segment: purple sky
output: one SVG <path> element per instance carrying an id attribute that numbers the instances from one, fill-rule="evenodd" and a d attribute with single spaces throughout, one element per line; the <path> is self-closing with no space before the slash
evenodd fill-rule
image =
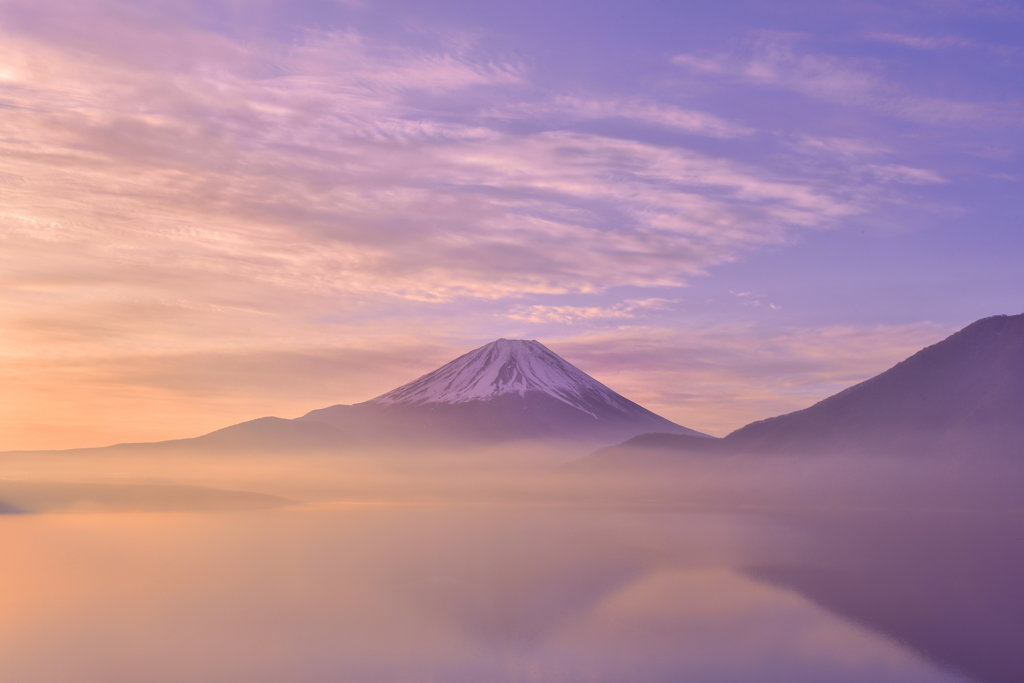
<path id="1" fill-rule="evenodd" d="M 1024 5 L 999 1 L 813 2 L 245 2 L 0 0 L 0 370 L 0 448 L 62 447 L 189 436 L 266 413 L 290 417 L 327 404 L 366 400 L 497 337 L 536 338 L 609 386 L 684 425 L 719 435 L 753 420 L 796 409 L 876 373 L 977 318 L 1024 311 L 1024 167 Z"/>

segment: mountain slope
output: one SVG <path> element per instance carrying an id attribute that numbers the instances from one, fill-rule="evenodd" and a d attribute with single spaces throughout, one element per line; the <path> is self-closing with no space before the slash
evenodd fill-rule
<path id="1" fill-rule="evenodd" d="M 1024 455 L 1024 315 L 996 316 L 979 320 L 942 341 L 924 349 L 881 374 L 799 411 L 751 423 L 710 445 L 671 435 L 643 436 L 597 453 L 594 463 L 625 463 L 642 453 L 646 462 L 658 461 L 655 450 L 663 455 L 675 453 L 830 453 L 919 455 L 962 454 Z"/>
<path id="2" fill-rule="evenodd" d="M 704 436 L 670 421 L 619 395 L 535 341 L 501 339 L 470 352 L 424 376 L 366 402 L 350 406 L 337 406 L 313 411 L 298 420 L 325 422 L 349 432 L 370 428 L 387 434 L 393 438 L 502 441 L 538 438 L 558 438 L 607 444 L 646 432 L 656 431 Z"/>
<path id="3" fill-rule="evenodd" d="M 36 453 L 57 453 L 89 455 L 103 452 L 108 453 L 172 454 L 219 453 L 223 454 L 313 450 L 336 450 L 340 447 L 358 442 L 354 437 L 330 425 L 318 422 L 304 422 L 274 417 L 263 417 L 230 426 L 196 437 L 150 442 L 121 443 L 108 446 L 58 450 L 34 451 L 4 451 L 2 455 L 22 455 Z"/>
<path id="4" fill-rule="evenodd" d="M 803 410 L 747 425 L 724 438 L 734 448 L 746 450 L 810 450 L 833 449 L 864 451 L 952 451 L 981 449 L 1000 452 L 1024 451 L 1024 314 L 1015 316 L 996 316 L 979 320 L 942 341 L 924 349 L 885 372 Z"/>

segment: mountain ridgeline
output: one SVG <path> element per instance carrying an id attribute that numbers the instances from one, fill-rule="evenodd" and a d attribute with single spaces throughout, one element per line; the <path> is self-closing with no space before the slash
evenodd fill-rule
<path id="1" fill-rule="evenodd" d="M 924 349 L 877 376 L 823 400 L 803 410 L 751 423 L 720 439 L 698 441 L 669 434 L 640 436 L 622 445 L 595 453 L 595 461 L 624 463 L 650 459 L 652 455 L 730 453 L 774 454 L 929 455 L 977 455 L 1024 456 L 1024 314 L 1013 316 L 996 316 L 979 320 L 942 341 Z"/>
<path id="2" fill-rule="evenodd" d="M 338 452 L 381 447 L 413 452 L 423 449 L 541 441 L 564 444 L 573 452 L 605 446 L 584 460 L 592 464 L 621 466 L 669 462 L 686 456 L 709 457 L 726 454 L 953 455 L 1024 456 L 1024 316 L 988 317 L 917 353 L 883 373 L 799 411 L 751 423 L 718 440 L 672 422 L 627 399 L 567 362 L 537 341 L 499 339 L 470 352 L 413 381 L 361 404 L 324 407 L 292 420 L 267 416 L 194 438 L 145 444 L 121 444 L 107 449 L 155 452 Z"/>
<path id="3" fill-rule="evenodd" d="M 538 341 L 500 339 L 470 352 L 428 374 L 369 401 L 354 405 L 339 405 L 312 411 L 297 421 L 325 423 L 347 433 L 370 431 L 398 439 L 435 441 L 468 440 L 472 442 L 503 442 L 527 439 L 554 439 L 601 444 L 615 443 L 643 433 L 664 432 L 708 438 L 698 432 L 676 424 L 623 397 L 558 356 Z"/>
<path id="4" fill-rule="evenodd" d="M 706 440 L 712 438 L 672 422 L 627 399 L 570 364 L 537 341 L 500 339 L 470 352 L 432 372 L 369 401 L 353 405 L 336 405 L 316 410 L 296 419 L 265 417 L 233 425 L 199 437 L 151 443 L 121 444 L 100 449 L 77 449 L 85 451 L 229 453 L 348 452 L 398 449 L 410 453 L 430 449 L 545 441 L 568 448 L 568 452 L 580 454 L 599 446 L 618 443 L 637 435 L 652 432 L 688 435 Z"/>

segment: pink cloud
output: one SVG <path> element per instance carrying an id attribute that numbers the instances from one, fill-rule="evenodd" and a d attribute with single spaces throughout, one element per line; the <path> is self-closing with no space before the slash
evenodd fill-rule
<path id="1" fill-rule="evenodd" d="M 612 118 L 719 139 L 742 140 L 751 130 L 711 114 L 636 98 L 580 93 L 551 98 L 532 84 L 530 70 L 518 62 L 477 59 L 469 36 L 437 49 L 415 49 L 347 31 L 304 34 L 291 43 L 241 42 L 189 25 L 170 3 L 134 18 L 124 5 L 49 4 L 59 22 L 10 21 L 0 34 L 0 194 L 0 328 L 0 369 L 12 378 L 10 395 L 31 396 L 39 407 L 56 395 L 54 411 L 10 408 L 19 434 L 40 438 L 53 414 L 104 395 L 91 414 L 120 422 L 150 414 L 174 415 L 116 439 L 185 436 L 263 411 L 296 414 L 312 407 L 290 389 L 277 410 L 245 396 L 283 386 L 292 370 L 307 391 L 327 361 L 376 349 L 401 351 L 411 328 L 432 351 L 421 358 L 426 372 L 446 352 L 480 331 L 456 319 L 462 307 L 492 305 L 522 320 L 616 320 L 637 324 L 659 302 L 640 298 L 589 305 L 536 304 L 528 295 L 605 292 L 614 287 L 675 287 L 754 248 L 798 239 L 870 209 L 864 199 L 813 174 L 782 175 L 759 166 L 678 147 L 563 129 L 559 122 Z M 384 390 L 363 373 L 344 387 L 314 390 L 325 402 L 363 399 Z M 777 59 L 767 65 L 782 83 L 806 81 L 813 68 Z M 253 380 L 214 410 L 206 372 L 222 387 L 246 374 Z M 549 125 L 512 133 L 486 115 L 502 111 Z M 195 397 L 197 421 L 185 422 L 168 407 L 183 396 Z M 446 107 L 469 102 L 477 109 L 456 117 Z M 253 371 L 262 361 L 273 362 L 280 372 Z M 89 437 L 99 446 L 115 426 Z M 225 358 L 253 359 L 233 367 Z"/>
<path id="2" fill-rule="evenodd" d="M 543 119 L 561 121 L 622 118 L 637 123 L 715 138 L 732 138 L 746 136 L 754 132 L 752 128 L 701 111 L 689 110 L 635 98 L 600 98 L 576 96 L 557 96 L 538 103 L 518 104 L 488 111 L 485 115 L 498 118 L 508 118 Z"/>
<path id="3" fill-rule="evenodd" d="M 500 297 L 519 292 L 587 291 L 616 284 L 677 284 L 746 248 L 786 239 L 794 228 L 820 227 L 860 209 L 809 183 L 773 180 L 757 169 L 680 150 L 592 135 L 556 133 L 511 136 L 478 125 L 449 123 L 419 116 L 405 96 L 412 90 L 443 92 L 518 83 L 522 76 L 515 67 L 461 61 L 449 55 L 412 54 L 368 44 L 363 38 L 347 33 L 314 38 L 281 57 L 282 75 L 253 78 L 231 64 L 162 76 L 120 63 L 63 59 L 53 47 L 24 43 L 21 52 L 48 65 L 31 73 L 32 88 L 7 88 L 22 109 L 7 122 L 7 173 L 33 180 L 8 211 L 52 226 L 76 215 L 75 235 L 107 236 L 139 258 L 179 249 L 179 263 L 267 280 L 306 289 L 311 278 L 326 288 L 430 299 L 464 296 Z M 598 101 L 597 110 L 624 111 Z M 113 202 L 92 203 L 96 196 L 113 197 Z"/>

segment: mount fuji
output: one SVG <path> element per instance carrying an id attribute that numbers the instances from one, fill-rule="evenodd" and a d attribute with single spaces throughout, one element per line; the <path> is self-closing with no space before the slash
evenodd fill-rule
<path id="1" fill-rule="evenodd" d="M 350 434 L 368 429 L 400 439 L 495 441 L 550 438 L 597 443 L 611 443 L 652 431 L 703 437 L 700 433 L 671 422 L 616 393 L 536 341 L 499 339 L 464 355 L 426 375 L 368 401 L 354 405 L 339 405 L 312 411 L 297 421 L 326 423 Z"/>
<path id="2" fill-rule="evenodd" d="M 711 440 L 705 435 L 672 422 L 623 397 L 558 356 L 538 341 L 500 339 L 470 352 L 420 378 L 363 403 L 322 408 L 295 419 L 264 417 L 237 424 L 194 438 L 147 443 L 118 444 L 99 449 L 73 449 L 77 451 L 143 452 L 148 453 L 183 452 L 208 454 L 258 452 L 275 453 L 304 451 L 333 452 L 381 447 L 393 449 L 442 448 L 550 440 L 573 451 L 573 444 L 586 449 L 614 444 L 644 433 L 658 432 Z"/>

